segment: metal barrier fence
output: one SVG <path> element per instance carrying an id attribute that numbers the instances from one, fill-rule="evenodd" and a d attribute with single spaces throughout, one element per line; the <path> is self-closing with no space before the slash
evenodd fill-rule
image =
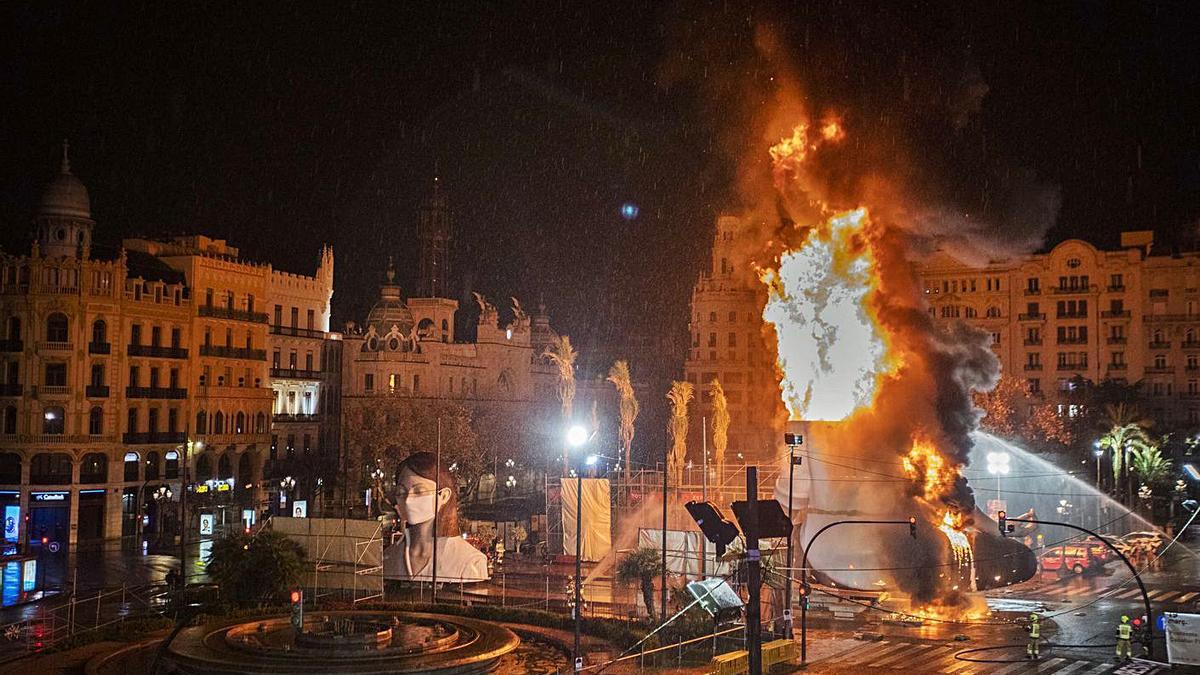
<path id="1" fill-rule="evenodd" d="M 122 622 L 131 617 L 160 612 L 164 605 L 161 596 L 166 587 L 159 585 L 129 587 L 123 585 L 120 589 L 99 590 L 93 595 L 79 596 L 73 593 L 64 602 L 51 606 L 44 603 L 34 616 L 1 626 L 0 662 L 5 662 L 53 647 L 64 640 Z"/>

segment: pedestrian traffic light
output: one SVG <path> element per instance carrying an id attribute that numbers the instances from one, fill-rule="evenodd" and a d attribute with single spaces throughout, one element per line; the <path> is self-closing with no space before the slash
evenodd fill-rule
<path id="1" fill-rule="evenodd" d="M 915 539 L 917 535 L 917 527 L 916 529 L 917 520 L 915 516 L 909 517 L 909 522 L 910 536 Z"/>
<path id="2" fill-rule="evenodd" d="M 997 514 L 998 525 L 1000 533 L 1002 537 L 1006 536 L 1008 532 L 1006 511 L 1001 510 Z"/>

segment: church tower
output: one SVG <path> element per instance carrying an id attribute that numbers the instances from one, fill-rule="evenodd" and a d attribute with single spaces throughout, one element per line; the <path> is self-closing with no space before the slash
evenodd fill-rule
<path id="1" fill-rule="evenodd" d="M 435 176 L 431 193 L 423 199 L 418 210 L 418 226 L 417 231 L 420 249 L 419 268 L 417 289 L 419 297 L 438 298 L 449 298 L 450 253 L 453 234 L 451 215 L 441 188 L 440 179 Z"/>
<path id="2" fill-rule="evenodd" d="M 88 191 L 81 181 L 71 173 L 68 153 L 69 145 L 65 139 L 62 144 L 62 154 L 59 172 L 45 188 L 35 214 L 36 237 L 40 253 L 47 258 L 88 257 L 92 241 L 92 232 L 95 222 L 91 217 Z"/>

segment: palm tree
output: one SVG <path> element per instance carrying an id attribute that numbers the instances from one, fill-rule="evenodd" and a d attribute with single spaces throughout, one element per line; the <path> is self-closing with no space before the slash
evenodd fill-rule
<path id="1" fill-rule="evenodd" d="M 731 421 L 728 408 L 728 403 L 722 387 L 718 379 L 714 378 L 711 383 L 713 415 L 713 441 L 714 455 L 718 470 L 718 475 L 723 476 L 723 470 L 728 440 L 728 430 Z"/>
<path id="2" fill-rule="evenodd" d="M 1137 442 L 1130 452 L 1130 469 L 1139 476 L 1142 482 L 1151 486 L 1162 482 L 1169 477 L 1172 465 L 1172 461 L 1162 456 L 1158 444 Z"/>
<path id="3" fill-rule="evenodd" d="M 629 554 L 618 563 L 616 570 L 616 575 L 619 582 L 628 584 L 638 582 L 650 620 L 654 622 L 654 592 L 653 579 L 659 574 L 662 563 L 662 558 L 659 550 L 648 547 L 643 547 Z"/>
<path id="4" fill-rule="evenodd" d="M 1112 454 L 1114 482 L 1120 481 L 1124 460 L 1134 443 L 1146 443 L 1148 439 L 1145 429 L 1153 425 L 1153 420 L 1142 416 L 1135 406 L 1122 402 L 1106 405 L 1101 424 L 1106 433 L 1099 439 L 1100 447 L 1110 449 Z"/>
<path id="5" fill-rule="evenodd" d="M 562 405 L 562 414 L 564 427 L 570 424 L 572 415 L 576 386 L 574 372 L 574 365 L 577 355 L 567 335 L 563 335 L 554 339 L 550 345 L 548 345 L 541 356 L 556 366 L 558 371 L 557 395 Z M 568 464 L 568 449 L 564 443 L 564 471 Z"/>
<path id="6" fill-rule="evenodd" d="M 683 465 L 686 454 L 686 439 L 688 428 L 688 415 L 687 408 L 694 396 L 694 385 L 687 381 L 674 381 L 666 396 L 671 404 L 671 416 L 668 426 L 668 430 L 672 443 L 666 469 L 677 486 L 682 482 Z"/>
<path id="7" fill-rule="evenodd" d="M 619 438 L 622 446 L 624 457 L 624 467 L 625 482 L 629 483 L 631 475 L 631 448 L 635 430 L 635 422 L 639 413 L 640 407 L 633 390 L 628 363 L 623 360 L 619 360 L 614 363 L 609 372 L 607 380 L 612 383 L 618 392 L 619 400 Z"/>
<path id="8" fill-rule="evenodd" d="M 237 532 L 214 542 L 207 567 L 208 576 L 219 585 L 224 596 L 241 605 L 263 605 L 284 597 L 289 589 L 294 587 L 302 580 L 305 551 L 300 545 L 283 534 L 270 530 L 264 530 L 254 535 Z"/>

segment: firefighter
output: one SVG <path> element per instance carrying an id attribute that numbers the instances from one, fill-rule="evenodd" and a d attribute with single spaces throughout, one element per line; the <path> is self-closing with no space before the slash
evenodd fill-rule
<path id="1" fill-rule="evenodd" d="M 1126 615 L 1121 616 L 1121 622 L 1117 627 L 1117 634 L 1116 655 L 1118 660 L 1131 660 L 1132 656 L 1131 642 L 1132 634 L 1132 627 L 1130 623 L 1130 618 Z"/>
<path id="2" fill-rule="evenodd" d="M 1040 635 L 1040 619 L 1039 614 L 1035 612 L 1030 615 L 1030 622 L 1026 629 L 1029 634 L 1029 639 L 1027 649 L 1027 659 L 1035 660 L 1040 657 L 1039 647 Z"/>

